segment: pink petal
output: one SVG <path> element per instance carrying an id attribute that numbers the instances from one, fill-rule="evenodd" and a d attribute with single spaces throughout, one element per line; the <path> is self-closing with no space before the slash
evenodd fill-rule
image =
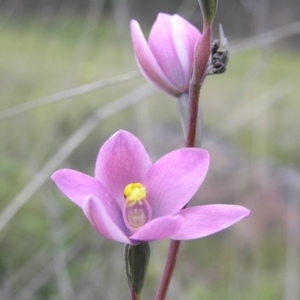
<path id="1" fill-rule="evenodd" d="M 71 200 L 76 204 L 81 207 L 82 207 L 84 201 L 88 195 L 94 195 L 99 198 L 101 198 L 103 194 L 107 193 L 107 191 L 102 185 L 99 181 L 92 177 L 77 171 L 69 169 L 62 169 L 55 172 L 51 177 L 56 184 L 63 193 Z"/>
<path id="2" fill-rule="evenodd" d="M 84 203 L 83 208 L 85 214 L 95 229 L 102 235 L 108 239 L 128 244 L 132 244 L 132 243 L 127 236 L 128 230 L 125 228 L 122 217 L 122 214 L 117 204 L 113 205 L 110 205 L 116 202 L 111 200 L 109 195 L 104 199 L 100 200 L 92 196 L 88 197 Z"/>
<path id="3" fill-rule="evenodd" d="M 130 183 L 137 183 L 135 182 L 143 183 L 147 172 L 152 164 L 149 156 L 140 140 L 130 133 L 126 131 L 120 130 L 107 140 L 101 148 L 96 161 L 95 176 L 111 193 L 114 198 L 119 203 L 119 207 L 122 208 L 124 203 L 124 194 L 123 196 L 124 188 Z"/>
<path id="4" fill-rule="evenodd" d="M 182 66 L 176 50 L 173 34 L 172 27 L 172 16 L 166 14 L 160 13 L 157 18 L 150 32 L 149 39 L 149 46 L 158 64 L 166 76 L 172 83 L 178 89 L 182 92 L 186 90 L 184 74 Z"/>
<path id="5" fill-rule="evenodd" d="M 217 232 L 226 228 L 232 225 L 242 219 L 248 216 L 251 212 L 246 208 L 241 206 L 235 205 L 215 204 L 217 205 L 209 205 L 186 208 L 178 213 L 183 217 L 185 221 L 183 225 L 178 232 L 175 233 L 172 237 L 172 239 L 179 240 L 186 240 L 199 238 L 204 237 Z"/>
<path id="6" fill-rule="evenodd" d="M 184 85 L 187 89 L 190 81 L 192 67 L 194 58 L 194 51 L 196 43 L 202 36 L 198 29 L 184 19 L 178 15 L 174 15 L 171 19 L 172 34 L 174 43 L 183 72 L 183 76 L 185 80 Z"/>
<path id="7" fill-rule="evenodd" d="M 160 159 L 149 171 L 146 176 L 145 185 L 147 189 L 147 199 L 152 209 L 152 216 L 155 218 L 165 215 L 173 215 L 183 208 L 197 191 L 206 176 L 209 164 L 209 155 L 207 151 L 199 148 L 184 148 L 169 153 Z"/>
<path id="8" fill-rule="evenodd" d="M 181 94 L 177 87 L 173 85 L 163 72 L 156 60 L 148 45 L 147 41 L 146 41 L 139 25 L 137 21 L 132 20 L 130 25 L 131 27 L 131 33 L 134 51 L 137 62 L 140 69 L 143 74 L 148 80 L 152 82 L 160 88 L 170 94 L 174 96 Z"/>
<path id="9" fill-rule="evenodd" d="M 182 225 L 183 221 L 182 217 L 178 215 L 179 216 L 167 216 L 154 219 L 148 223 L 147 223 L 137 231 L 129 237 L 131 238 L 129 239 L 140 241 L 150 241 L 159 240 L 170 237 L 171 236 L 179 230 Z"/>

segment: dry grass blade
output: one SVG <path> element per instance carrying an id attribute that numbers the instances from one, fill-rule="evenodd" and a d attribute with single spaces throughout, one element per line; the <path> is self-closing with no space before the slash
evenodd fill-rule
<path id="1" fill-rule="evenodd" d="M 300 33 L 300 21 L 296 21 L 296 22 L 291 23 L 277 28 L 263 33 L 247 39 L 240 41 L 235 44 L 230 45 L 230 53 L 236 53 L 241 51 L 253 49 L 258 48 L 269 45 L 294 35 L 299 35 Z"/>
<path id="2" fill-rule="evenodd" d="M 140 71 L 136 71 L 121 75 L 111 78 L 97 81 L 93 82 L 71 89 L 49 96 L 41 99 L 28 102 L 24 104 L 19 105 L 3 111 L 0 114 L 0 122 L 4 120 L 39 107 L 55 103 L 74 97 L 91 92 L 95 90 L 111 86 L 125 82 L 140 77 Z"/>
<path id="3" fill-rule="evenodd" d="M 228 119 L 223 120 L 221 123 L 214 126 L 214 130 L 220 133 L 220 135 L 225 135 L 235 131 L 236 130 L 271 107 L 273 105 L 284 98 L 289 90 L 287 87 L 286 83 L 276 83 L 275 85 L 256 99 L 254 103 L 249 103 L 248 105 L 244 105 L 240 108 L 233 112 Z"/>

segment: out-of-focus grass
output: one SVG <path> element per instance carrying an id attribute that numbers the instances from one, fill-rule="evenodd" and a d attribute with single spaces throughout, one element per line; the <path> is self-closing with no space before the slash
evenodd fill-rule
<path id="1" fill-rule="evenodd" d="M 122 50 L 111 22 L 102 22 L 94 31 L 84 31 L 93 37 L 82 36 L 83 20 L 64 18 L 44 22 L 33 19 L 10 20 L 0 23 L 0 79 L 1 83 L 0 100 L 1 110 L 92 81 L 126 72 L 128 64 L 135 68 L 133 55 L 128 54 L 128 61 L 124 62 L 120 54 Z M 246 124 L 230 133 L 227 137 L 236 142 L 247 155 L 271 157 L 284 163 L 300 164 L 297 116 L 300 107 L 298 87 L 300 59 L 294 54 L 270 52 L 266 51 L 243 52 L 232 56 L 225 75 L 208 77 L 201 98 L 206 129 L 213 130 L 242 107 L 252 103 L 263 93 L 281 84 L 288 90 L 282 99 Z M 65 140 L 94 110 L 115 99 L 144 81 L 139 80 L 79 96 L 61 103 L 43 107 L 0 123 L 1 154 L 0 161 L 0 188 L 1 210 L 5 207 L 37 170 Z M 250 260 L 249 267 L 246 258 L 232 245 L 217 237 L 191 242 L 183 247 L 180 268 L 188 274 L 178 279 L 187 299 L 277 299 L 282 290 L 282 252 L 285 245 L 278 245 L 277 251 L 272 250 L 274 257 L 267 254 L 269 265 L 263 266 L 265 252 L 270 254 L 268 246 L 263 245 L 255 252 L 260 254 L 254 262 Z M 47 215 L 41 190 L 17 215 L 1 236 L 0 258 L 1 278 L 8 278 L 38 251 L 45 249 L 46 256 L 53 257 L 53 251 L 50 239 L 51 217 Z M 132 108 L 103 123 L 70 158 L 65 165 L 91 173 L 98 148 L 117 128 L 127 128 L 137 132 L 134 122 L 137 112 Z M 78 258 L 74 264 L 70 264 L 71 277 L 74 281 L 74 287 L 84 287 L 84 272 L 101 272 L 107 285 L 117 276 L 122 276 L 121 288 L 126 285 L 125 274 L 119 275 L 117 266 L 112 267 L 110 260 L 122 261 L 122 257 L 115 258 L 107 257 L 112 253 L 111 249 L 121 252 L 119 245 L 105 241 L 86 256 Z M 70 249 L 80 234 L 91 231 L 90 227 L 80 214 L 56 189 L 52 195 L 56 200 L 64 224 L 76 224 L 66 231 L 65 249 Z M 176 100 L 168 98 L 161 92 L 154 97 L 145 101 L 153 125 L 176 121 Z M 153 295 L 152 287 L 157 283 L 157 271 L 161 272 L 162 260 L 150 262 L 148 295 Z M 54 282 L 49 283 L 38 295 L 48 298 L 56 294 Z M 164 255 L 167 243 L 162 243 L 154 251 L 153 257 L 158 258 L 161 250 Z M 244 279 L 250 278 L 248 282 L 241 282 L 238 275 L 241 271 Z M 196 279 L 199 273 L 209 275 L 201 278 Z M 235 265 L 237 260 L 244 261 L 239 266 Z M 198 265 L 193 258 L 198 256 Z"/>
<path id="2" fill-rule="evenodd" d="M 29 101 L 38 99 L 91 81 L 108 78 L 112 76 L 124 73 L 126 69 L 120 53 L 120 44 L 112 36 L 116 35 L 112 25 L 104 22 L 91 32 L 87 31 L 93 38 L 85 40 L 81 35 L 83 30 L 83 21 L 68 19 L 60 19 L 44 24 L 36 20 L 20 20 L 10 23 L 0 24 L 1 32 L 1 41 L 0 76 L 2 85 L 0 106 L 2 110 Z M 9 154 L 26 159 L 46 158 L 84 120 L 96 109 L 118 97 L 132 88 L 133 84 L 120 85 L 113 88 L 91 93 L 68 100 L 61 104 L 44 107 L 6 121 L 0 129 L 0 135 L 8 138 L 2 138 L 2 149 L 9 149 Z"/>
<path id="3" fill-rule="evenodd" d="M 203 105 L 205 113 L 205 121 L 212 127 L 217 124 L 221 125 L 223 121 L 231 118 L 244 107 L 256 102 L 256 100 L 262 98 L 262 101 L 271 100 L 272 91 L 281 86 L 282 94 L 276 102 L 260 114 L 256 116 L 256 110 L 249 110 L 250 121 L 240 127 L 235 129 L 233 133 L 229 134 L 229 138 L 233 139 L 236 143 L 242 147 L 247 154 L 256 157 L 270 157 L 284 163 L 291 163 L 300 166 L 299 145 L 300 141 L 297 137 L 297 133 L 300 128 L 298 120 L 298 113 L 300 108 L 298 82 L 297 80 L 299 72 L 300 60 L 298 56 L 294 53 L 282 53 L 270 51 L 271 49 L 256 51 L 249 51 L 236 54 L 230 59 L 227 72 L 222 76 L 216 76 L 208 79 L 205 85 L 203 96 Z M 217 128 L 222 130 L 222 125 Z"/>

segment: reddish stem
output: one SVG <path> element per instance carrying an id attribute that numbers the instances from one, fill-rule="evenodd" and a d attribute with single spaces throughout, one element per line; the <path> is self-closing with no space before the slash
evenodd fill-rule
<path id="1" fill-rule="evenodd" d="M 198 101 L 200 93 L 200 86 L 192 83 L 190 84 L 189 93 L 189 113 L 188 126 L 187 135 L 185 143 L 185 147 L 193 147 L 195 146 L 195 142 L 197 129 L 198 107 Z"/>
<path id="2" fill-rule="evenodd" d="M 178 249 L 179 251 L 180 241 L 172 240 L 171 240 L 170 244 L 166 263 L 162 278 L 156 295 L 155 300 L 164 300 L 166 296 L 168 289 L 172 276 L 176 264 Z"/>

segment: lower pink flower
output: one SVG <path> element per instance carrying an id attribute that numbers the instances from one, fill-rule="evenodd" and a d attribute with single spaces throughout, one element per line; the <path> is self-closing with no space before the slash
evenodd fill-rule
<path id="1" fill-rule="evenodd" d="M 69 169 L 58 170 L 53 174 L 52 178 L 64 194 L 76 204 L 82 208 L 86 216 L 97 231 L 106 238 L 128 244 L 136 244 L 143 242 L 171 238 L 177 240 L 186 240 L 200 238 L 217 232 L 235 223 L 241 219 L 249 215 L 250 211 L 242 206 L 232 205 L 210 205 L 191 207 L 181 210 L 190 200 L 197 191 L 205 178 L 209 165 L 209 155 L 207 151 L 199 148 L 184 148 L 169 153 L 153 164 L 141 141 L 128 132 L 121 130 L 108 139 L 101 148 L 97 157 L 94 177 Z"/>

